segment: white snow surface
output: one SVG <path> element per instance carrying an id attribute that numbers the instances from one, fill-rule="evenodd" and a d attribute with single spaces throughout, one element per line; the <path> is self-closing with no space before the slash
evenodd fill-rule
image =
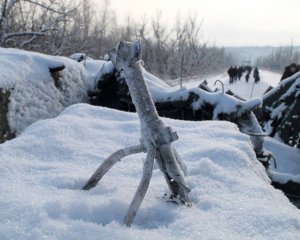
<path id="1" fill-rule="evenodd" d="M 291 93 L 295 91 L 296 87 L 299 86 L 300 82 L 300 72 L 298 72 L 293 75 L 281 81 L 279 85 L 278 86 L 267 93 L 265 94 L 264 98 L 266 98 L 270 96 L 272 94 L 277 91 L 279 87 L 284 87 L 285 85 L 294 81 L 294 82 L 289 88 L 287 92 L 281 96 L 281 99 L 283 99 L 287 96 L 291 94 Z"/>
<path id="2" fill-rule="evenodd" d="M 159 169 L 155 166 L 149 189 L 131 228 L 122 225 L 122 221 L 142 174 L 142 164 L 145 158 L 145 154 L 132 155 L 125 158 L 110 170 L 95 188 L 89 191 L 80 190 L 97 167 L 114 151 L 138 143 L 140 137 L 138 116 L 134 113 L 127 113 L 101 107 L 96 107 L 85 104 L 77 104 L 68 108 L 56 118 L 39 121 L 26 128 L 19 137 L 0 145 L 0 214 L 0 239 L 36 240 L 49 239 L 61 240 L 138 239 L 190 239 L 279 239 L 297 239 L 300 234 L 300 211 L 288 201 L 282 192 L 274 189 L 270 184 L 263 167 L 256 159 L 248 136 L 239 132 L 236 125 L 228 122 L 212 121 L 194 122 L 166 119 L 162 120 L 178 132 L 179 138 L 174 145 L 188 167 L 187 185 L 191 188 L 190 197 L 193 203 L 191 207 L 170 203 L 162 196 L 170 191 Z"/>
<path id="3" fill-rule="evenodd" d="M 94 83 L 95 87 L 96 83 L 100 78 L 100 76 L 105 74 L 112 73 L 114 66 L 112 62 L 111 61 L 101 60 L 96 60 L 89 58 L 86 60 L 81 62 L 81 63 L 85 68 L 87 72 L 88 76 L 90 82 Z M 148 88 L 155 100 L 168 93 L 174 94 L 175 93 L 177 89 L 170 87 L 167 83 L 155 76 L 149 72 L 143 67 L 141 66 L 143 74 L 144 77 L 147 83 Z M 74 54 L 75 56 L 78 54 Z"/>
<path id="4" fill-rule="evenodd" d="M 262 96 L 268 88 L 269 86 L 276 87 L 280 81 L 281 75 L 277 73 L 259 69 L 260 76 L 261 78 L 259 82 L 254 84 L 253 74 L 253 70 L 250 75 L 249 81 L 247 84 L 245 78 L 245 72 L 242 77 L 242 78 L 233 84 L 229 84 L 229 78 L 227 73 L 224 73 L 207 77 L 208 78 L 198 78 L 187 80 L 183 82 L 183 86 L 187 88 L 191 88 L 198 87 L 205 79 L 208 83 L 208 86 L 214 89 L 216 88 L 221 89 L 221 84 L 219 83 L 214 84 L 216 80 L 221 80 L 224 84 L 224 91 L 230 90 L 234 93 L 247 100 L 253 98 L 262 97 Z M 178 81 L 167 81 L 173 86 L 178 85 Z M 252 91 L 252 96 L 251 94 Z"/>
<path id="5" fill-rule="evenodd" d="M 270 137 L 266 137 L 264 146 L 265 146 L 267 150 L 271 151 L 275 158 L 277 165 L 277 170 L 274 166 L 274 164 L 271 160 L 271 165 L 268 173 L 272 180 L 284 184 L 290 180 L 295 182 L 300 183 L 300 151 L 298 148 L 294 148 L 280 142 L 276 139 Z"/>
<path id="6" fill-rule="evenodd" d="M 169 85 L 164 81 L 155 76 L 142 67 L 142 71 L 144 78 L 146 82 L 152 98 L 155 102 L 170 101 L 180 100 L 185 100 L 188 98 L 189 94 L 188 90 L 185 87 L 181 88 L 176 87 L 172 87 Z"/>
<path id="7" fill-rule="evenodd" d="M 195 93 L 198 94 L 199 98 L 196 102 L 195 100 L 192 105 L 194 110 L 200 109 L 205 103 L 209 103 L 214 106 L 215 106 L 213 112 L 213 120 L 217 119 L 218 114 L 221 113 L 237 113 L 238 116 L 244 112 L 251 110 L 262 103 L 260 98 L 256 98 L 246 101 L 242 101 L 236 98 L 221 92 L 216 92 L 210 93 L 198 88 L 188 90 Z"/>
<path id="8" fill-rule="evenodd" d="M 9 111 L 7 116 L 11 130 L 18 135 L 28 126 L 37 120 L 49 118 L 56 116 L 67 107 L 74 103 L 87 102 L 87 91 L 94 88 L 100 74 L 111 73 L 114 67 L 110 61 L 96 60 L 89 58 L 79 63 L 68 58 L 52 56 L 31 52 L 13 49 L 8 49 L 0 48 L 0 67 L 2 71 L 0 73 L 0 88 L 11 91 L 9 107 Z M 197 89 L 188 89 L 168 86 L 165 82 L 148 72 L 143 67 L 143 74 L 153 99 L 156 103 L 158 101 L 187 99 L 189 95 L 189 91 L 200 91 Z M 64 65 L 67 67 L 61 73 L 61 89 L 56 87 L 49 71 L 49 67 L 55 67 Z M 227 110 L 236 111 L 236 102 L 228 98 L 226 102 L 222 103 L 216 111 L 217 113 L 225 107 Z M 202 95 L 214 100 L 218 99 L 220 94 L 216 93 L 211 94 L 201 91 Z M 204 99 L 201 98 L 194 106 L 196 108 L 200 106 Z M 76 56 L 81 54 L 73 54 Z"/>
<path id="9" fill-rule="evenodd" d="M 4 91 L 9 90 L 11 93 L 9 99 L 9 111 L 7 115 L 10 129 L 18 134 L 32 123 L 38 120 L 57 116 L 61 112 L 67 107 L 74 103 L 87 102 L 87 92 L 91 87 L 86 71 L 82 65 L 66 57 L 51 56 L 43 54 L 13 49 L 0 48 L 0 88 Z M 65 64 L 65 69 L 60 72 L 60 88 L 56 87 L 50 73 L 49 68 L 57 67 Z"/>

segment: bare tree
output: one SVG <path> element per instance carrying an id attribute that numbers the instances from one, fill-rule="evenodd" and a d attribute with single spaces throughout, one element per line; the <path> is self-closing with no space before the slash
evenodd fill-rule
<path id="1" fill-rule="evenodd" d="M 298 52 L 293 45 L 293 41 L 290 46 L 281 46 L 273 50 L 272 53 L 266 56 L 258 58 L 256 61 L 256 65 L 260 66 L 260 67 L 268 69 L 282 72 L 285 68 L 287 66 L 291 64 L 292 63 L 299 63 L 300 61 L 300 53 L 299 49 Z"/>
<path id="2" fill-rule="evenodd" d="M 61 54 L 64 47 L 64 41 L 67 29 L 67 26 L 72 16 L 77 9 L 72 1 L 46 0 L 1 0 L 0 33 L 0 46 L 5 46 L 23 48 L 35 49 L 43 48 L 45 52 L 48 52 L 52 54 Z M 45 46 L 49 46 L 46 49 Z"/>
<path id="3" fill-rule="evenodd" d="M 163 79 L 183 77 L 204 75 L 225 69 L 230 62 L 230 58 L 225 54 L 223 50 L 215 46 L 211 46 L 202 39 L 202 27 L 203 21 L 198 21 L 197 15 L 189 15 L 185 17 L 177 16 L 173 28 L 162 22 L 163 15 L 160 10 L 150 19 L 143 18 L 137 22 L 130 16 L 119 24 L 116 12 L 112 8 L 109 0 L 97 1 L 98 5 L 94 8 L 95 1 L 89 0 L 68 0 L 64 1 L 56 0 L 0 0 L 0 46 L 20 48 L 47 53 L 54 55 L 70 55 L 76 52 L 83 52 L 95 58 L 102 58 L 108 50 L 117 44 L 121 39 L 131 41 L 137 38 L 141 38 L 143 45 L 143 58 L 146 68 Z"/>

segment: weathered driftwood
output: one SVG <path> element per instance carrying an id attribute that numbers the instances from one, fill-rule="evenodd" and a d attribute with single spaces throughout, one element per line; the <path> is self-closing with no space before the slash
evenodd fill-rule
<path id="1" fill-rule="evenodd" d="M 120 42 L 115 49 L 111 50 L 109 54 L 111 60 L 124 77 L 129 89 L 132 100 L 138 114 L 141 126 L 141 144 L 133 147 L 122 149 L 114 153 L 102 163 L 83 188 L 85 191 L 95 186 L 108 170 L 119 160 L 125 156 L 144 151 L 148 153 L 144 165 L 143 176 L 123 222 L 128 226 L 130 226 L 139 208 L 146 193 L 152 173 L 154 159 L 156 159 L 159 168 L 163 173 L 167 183 L 173 196 L 178 196 L 183 203 L 189 204 L 190 200 L 187 194 L 189 190 L 185 182 L 183 174 L 185 170 L 184 164 L 176 151 L 172 146 L 171 143 L 179 138 L 177 135 L 170 127 L 166 127 L 159 117 L 143 76 L 139 61 L 141 57 L 140 42 L 129 43 L 131 42 Z"/>

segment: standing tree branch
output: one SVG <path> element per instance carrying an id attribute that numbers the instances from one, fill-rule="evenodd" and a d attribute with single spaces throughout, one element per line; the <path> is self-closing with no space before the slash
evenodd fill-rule
<path id="1" fill-rule="evenodd" d="M 176 151 L 172 146 L 172 142 L 178 139 L 177 133 L 172 131 L 171 127 L 166 127 L 159 117 L 143 76 L 139 60 L 141 59 L 141 47 L 140 42 L 127 42 L 121 41 L 117 47 L 109 52 L 109 56 L 111 60 L 124 77 L 129 89 L 130 94 L 138 114 L 141 127 L 141 144 L 136 147 L 130 147 L 138 151 L 146 150 L 147 156 L 144 165 L 143 175 L 139 185 L 124 220 L 124 224 L 128 226 L 131 225 L 147 191 L 152 173 L 154 158 L 163 174 L 173 196 L 178 197 L 184 203 L 190 204 L 190 200 L 188 196 L 189 189 L 186 184 L 184 178 L 184 174 L 185 169 L 184 164 Z M 120 150 L 113 154 L 106 160 L 101 165 L 92 176 L 83 188 L 85 191 L 95 186 L 105 173 L 122 157 L 131 153 L 128 151 Z"/>

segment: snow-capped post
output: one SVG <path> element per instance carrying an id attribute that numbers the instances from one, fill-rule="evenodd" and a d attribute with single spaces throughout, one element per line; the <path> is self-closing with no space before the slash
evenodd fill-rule
<path id="1" fill-rule="evenodd" d="M 171 143 L 179 138 L 177 133 L 172 131 L 171 127 L 166 127 L 159 117 L 143 76 L 140 65 L 141 53 L 141 46 L 139 41 L 131 42 L 122 41 L 114 49 L 109 52 L 109 57 L 123 77 L 124 77 L 129 89 L 129 91 L 138 114 L 141 126 L 141 137 L 140 144 L 120 150 L 114 153 L 105 160 L 91 177 L 82 190 L 88 190 L 96 185 L 109 169 L 119 160 L 125 156 L 143 151 L 147 153 L 146 159 L 144 165 L 143 175 L 137 190 L 126 215 L 123 223 L 130 227 L 140 206 L 148 188 L 153 168 L 154 159 L 156 159 L 159 168 L 163 173 L 166 181 L 170 189 L 172 196 L 177 197 L 185 204 L 190 205 L 190 200 L 188 196 L 189 189 L 186 184 L 183 175 L 186 170 L 185 166 L 176 150 L 172 147 Z"/>

